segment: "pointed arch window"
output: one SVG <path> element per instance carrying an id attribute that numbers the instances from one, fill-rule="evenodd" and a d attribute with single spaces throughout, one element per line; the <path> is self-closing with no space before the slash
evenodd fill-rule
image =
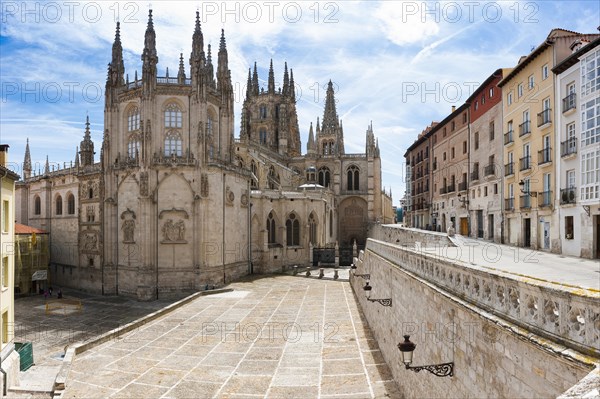
<path id="1" fill-rule="evenodd" d="M 319 169 L 318 177 L 319 176 L 318 180 L 320 185 L 324 187 L 329 187 L 330 183 L 330 172 L 329 168 L 325 167 L 323 167 Z"/>
<path id="2" fill-rule="evenodd" d="M 34 214 L 36 215 L 40 215 L 41 213 L 41 200 L 39 196 L 37 194 L 34 198 Z"/>
<path id="3" fill-rule="evenodd" d="M 299 246 L 300 238 L 299 240 L 300 230 L 300 223 L 295 214 L 296 213 L 291 213 L 288 218 L 286 222 L 286 238 L 287 246 Z"/>
<path id="4" fill-rule="evenodd" d="M 55 211 L 56 215 L 62 215 L 63 211 L 61 210 L 63 209 L 62 196 L 58 194 L 55 200 Z"/>
<path id="5" fill-rule="evenodd" d="M 350 191 L 358 191 L 359 189 L 359 171 L 358 167 L 354 166 L 350 166 L 347 170 L 347 190 Z"/>
<path id="6" fill-rule="evenodd" d="M 74 215 L 75 213 L 75 198 L 73 194 L 68 194 L 67 200 L 68 206 L 68 214 L 70 215 Z"/>
<path id="7" fill-rule="evenodd" d="M 182 141 L 181 136 L 177 133 L 173 132 L 169 132 L 165 138 L 164 147 L 164 155 L 167 156 L 173 156 L 171 155 L 182 157 Z"/>
<path id="8" fill-rule="evenodd" d="M 260 119 L 266 119 L 267 117 L 267 107 L 265 105 L 261 105 L 259 109 L 260 115 Z"/>
<path id="9" fill-rule="evenodd" d="M 312 245 L 316 245 L 317 243 L 317 222 L 313 212 L 311 213 L 309 217 L 309 240 Z"/>
<path id="10" fill-rule="evenodd" d="M 253 175 L 252 179 L 251 180 L 251 187 L 252 189 L 256 189 L 258 188 L 258 184 L 257 179 L 258 178 L 257 169 L 256 163 L 252 159 L 250 166 L 251 171 Z"/>
<path id="11" fill-rule="evenodd" d="M 139 108 L 135 107 L 129 111 L 127 118 L 128 124 L 128 131 L 134 131 L 139 129 L 140 125 L 140 115 Z"/>
<path id="12" fill-rule="evenodd" d="M 165 123 L 165 128 L 182 128 L 182 112 L 176 104 L 169 104 L 166 108 L 164 113 Z"/>
<path id="13" fill-rule="evenodd" d="M 138 136 L 136 135 L 132 135 L 128 143 L 127 148 L 128 157 L 134 159 L 138 158 L 141 146 L 141 144 Z"/>
<path id="14" fill-rule="evenodd" d="M 273 214 L 273 212 L 270 212 L 267 219 L 267 228 L 268 240 L 268 244 L 275 244 L 276 242 L 276 227 L 275 220 Z"/>

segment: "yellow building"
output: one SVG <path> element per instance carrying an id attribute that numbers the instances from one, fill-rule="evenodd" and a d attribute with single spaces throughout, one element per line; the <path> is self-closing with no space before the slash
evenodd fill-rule
<path id="1" fill-rule="evenodd" d="M 505 242 L 514 245 L 557 252 L 560 250 L 560 240 L 555 212 L 555 161 L 553 155 L 556 144 L 556 127 L 552 117 L 555 106 L 554 76 L 551 69 L 570 55 L 570 46 L 575 40 L 583 38 L 588 40 L 599 35 L 586 35 L 561 29 L 553 29 L 544 42 L 532 51 L 529 55 L 522 57 L 512 71 L 498 84 L 502 89 L 503 97 L 504 160 Z"/>
<path id="2" fill-rule="evenodd" d="M 0 388 L 4 394 L 7 387 L 17 385 L 19 372 L 19 356 L 14 349 L 14 238 L 15 182 L 21 177 L 13 172 L 6 168 L 8 145 L 0 145 L 0 204 L 1 208 L 0 229 L 0 361 L 2 372 L 0 376 Z"/>

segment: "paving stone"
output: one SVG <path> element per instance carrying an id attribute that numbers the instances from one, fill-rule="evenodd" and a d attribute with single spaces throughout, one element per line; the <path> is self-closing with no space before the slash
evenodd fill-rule
<path id="1" fill-rule="evenodd" d="M 153 385 L 142 384 L 136 383 L 131 383 L 122 389 L 117 391 L 113 396 L 116 398 L 122 399 L 128 398 L 132 399 L 147 398 L 157 398 L 169 390 L 165 387 L 161 387 Z"/>

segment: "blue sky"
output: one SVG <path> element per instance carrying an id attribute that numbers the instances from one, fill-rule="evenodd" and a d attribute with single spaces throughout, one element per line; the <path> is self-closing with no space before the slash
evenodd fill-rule
<path id="1" fill-rule="evenodd" d="M 343 119 L 346 153 L 364 152 L 366 130 L 371 120 L 381 148 L 384 187 L 393 190 L 395 206 L 405 191 L 403 153 L 430 121 L 443 119 L 454 105 L 461 105 L 477 86 L 499 67 L 513 67 L 520 57 L 544 40 L 551 29 L 559 27 L 580 32 L 595 32 L 600 23 L 600 3 L 596 1 L 510 1 L 498 2 L 458 1 L 454 2 L 370 1 L 225 2 L 220 1 L 146 2 L 37 2 L 3 1 L 0 5 L 0 142 L 9 144 L 12 167 L 20 174 L 26 139 L 30 139 L 32 162 L 42 168 L 48 154 L 51 163 L 63 165 L 74 160 L 76 147 L 82 139 L 86 114 L 89 114 L 98 160 L 103 128 L 103 92 L 116 22 L 120 19 L 126 71 L 132 80 L 136 69 L 141 74 L 141 55 L 149 5 L 153 8 L 159 60 L 159 75 L 164 77 L 167 66 L 172 77 L 177 73 L 179 53 L 183 52 L 189 77 L 189 57 L 196 10 L 201 10 L 205 43 L 218 47 L 220 29 L 225 28 L 232 77 L 236 94 L 236 137 L 248 68 L 257 60 L 263 85 L 272 57 L 277 80 L 282 81 L 284 61 L 293 69 L 298 91 L 298 112 L 304 152 L 310 123 L 322 116 L 325 88 L 330 78 L 337 86 L 338 115 Z"/>

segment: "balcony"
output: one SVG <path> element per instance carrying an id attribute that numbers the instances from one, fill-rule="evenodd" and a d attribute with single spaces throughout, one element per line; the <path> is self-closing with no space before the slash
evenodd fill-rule
<path id="1" fill-rule="evenodd" d="M 571 93 L 562 99 L 562 112 L 565 113 L 568 111 L 576 108 L 576 93 Z"/>
<path id="2" fill-rule="evenodd" d="M 509 199 L 505 199 L 505 209 L 508 210 L 514 210 L 514 198 L 507 198 Z"/>
<path id="3" fill-rule="evenodd" d="M 505 176 L 514 175 L 514 162 L 512 162 L 505 165 Z"/>
<path id="4" fill-rule="evenodd" d="M 527 157 L 520 158 L 520 171 L 531 169 L 531 157 L 529 156 L 525 156 Z"/>
<path id="5" fill-rule="evenodd" d="M 573 137 L 561 143 L 561 157 L 566 157 L 570 155 L 578 153 L 577 152 L 577 138 Z"/>
<path id="6" fill-rule="evenodd" d="M 538 122 L 537 126 L 540 127 L 551 123 L 551 110 L 552 109 L 548 108 L 537 114 Z"/>
<path id="7" fill-rule="evenodd" d="M 551 162 L 551 147 L 548 147 L 538 151 L 538 164 L 540 165 L 545 164 Z"/>
<path id="8" fill-rule="evenodd" d="M 446 187 L 442 187 L 440 190 L 440 194 L 445 194 L 447 193 L 447 189 Z"/>
<path id="9" fill-rule="evenodd" d="M 435 171 L 437 168 L 437 161 L 434 161 L 432 166 L 432 170 Z"/>
<path id="10" fill-rule="evenodd" d="M 531 209 L 531 196 L 529 195 L 521 195 L 520 198 L 520 209 Z"/>
<path id="11" fill-rule="evenodd" d="M 455 192 L 456 191 L 456 187 L 455 184 L 452 184 L 447 186 L 447 193 Z"/>
<path id="12" fill-rule="evenodd" d="M 484 174 L 486 177 L 489 176 L 494 176 L 495 174 L 495 166 L 494 164 L 490 164 L 484 167 Z"/>
<path id="13" fill-rule="evenodd" d="M 561 205 L 570 204 L 575 204 L 576 202 L 576 187 L 569 187 L 571 188 L 561 189 L 560 196 L 560 203 Z"/>
<path id="14" fill-rule="evenodd" d="M 504 134 L 504 145 L 506 145 L 510 144 L 514 142 L 513 135 L 513 130 L 511 130 Z"/>
<path id="15" fill-rule="evenodd" d="M 468 182 L 464 181 L 460 183 L 459 182 L 458 189 L 460 191 L 466 191 L 467 189 L 467 183 Z"/>
<path id="16" fill-rule="evenodd" d="M 471 173 L 471 181 L 474 181 L 479 180 L 479 168 L 475 168 Z"/>
<path id="17" fill-rule="evenodd" d="M 531 132 L 530 121 L 526 121 L 519 125 L 519 136 L 521 137 L 527 134 L 530 134 Z"/>
<path id="18" fill-rule="evenodd" d="M 552 191 L 546 191 L 539 193 L 539 202 L 538 202 L 540 207 L 550 207 L 552 204 Z"/>

